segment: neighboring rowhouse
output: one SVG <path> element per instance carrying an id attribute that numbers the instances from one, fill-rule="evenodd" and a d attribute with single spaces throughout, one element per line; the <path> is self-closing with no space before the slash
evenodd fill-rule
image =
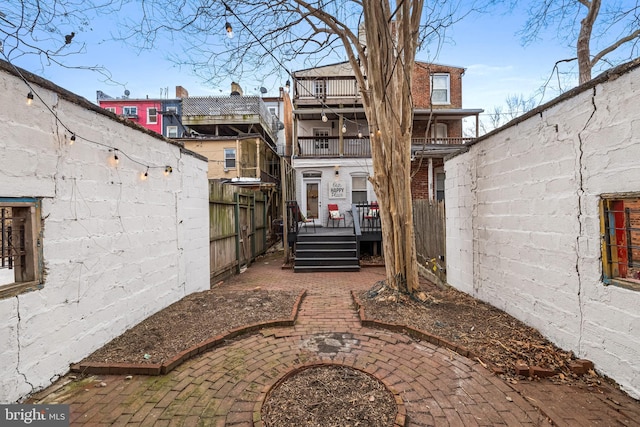
<path id="1" fill-rule="evenodd" d="M 4 131 L 0 144 L 0 372 L 0 403 L 14 402 L 51 383 L 69 370 L 70 364 L 77 362 L 142 320 L 188 294 L 209 288 L 209 197 L 206 159 L 177 143 L 106 112 L 92 103 L 32 74 L 0 60 L 0 122 Z"/>
<path id="2" fill-rule="evenodd" d="M 352 69 L 348 62 L 335 64 L 293 72 L 295 83 L 293 96 L 295 133 L 292 165 L 296 171 L 297 191 L 297 200 L 306 218 L 315 218 L 319 224 L 326 224 L 329 213 L 327 207 L 329 203 L 338 205 L 341 212 L 350 210 L 352 204 L 362 203 L 377 199 L 367 178 L 373 173 L 369 137 L 370 131 L 362 104 L 361 95 Z M 462 79 L 464 68 L 419 62 L 415 63 L 412 92 L 414 107 L 412 154 L 415 175 L 412 182 L 413 198 L 442 199 L 444 192 L 444 172 L 442 159 L 449 154 L 463 148 L 463 144 L 474 138 L 463 138 L 462 118 L 475 116 L 476 122 L 481 109 L 462 109 Z"/>
<path id="3" fill-rule="evenodd" d="M 126 118 L 137 124 L 164 136 L 170 138 L 177 138 L 185 134 L 188 131 L 182 126 L 180 118 L 181 114 L 181 99 L 188 96 L 188 92 L 180 86 L 176 86 L 176 98 L 150 98 L 147 96 L 144 98 L 130 98 L 129 90 L 121 97 L 114 98 L 99 90 L 97 92 L 97 101 L 100 107 L 121 117 Z"/>

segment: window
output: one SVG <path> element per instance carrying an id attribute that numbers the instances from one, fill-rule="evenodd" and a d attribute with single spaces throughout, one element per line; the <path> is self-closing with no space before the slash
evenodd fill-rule
<path id="1" fill-rule="evenodd" d="M 158 117 L 157 114 L 157 110 L 154 106 L 153 108 L 147 108 L 147 123 L 150 124 L 156 124 L 157 122 Z"/>
<path id="2" fill-rule="evenodd" d="M 224 149 L 224 168 L 227 169 L 235 169 L 236 167 L 236 149 L 234 148 L 226 148 L 228 149 Z"/>
<path id="3" fill-rule="evenodd" d="M 166 109 L 166 113 L 170 115 L 177 115 L 177 106 L 168 106 Z"/>
<path id="4" fill-rule="evenodd" d="M 171 138 L 178 138 L 178 127 L 176 126 L 167 126 L 166 129 L 166 137 Z"/>
<path id="5" fill-rule="evenodd" d="M 269 107 L 268 109 L 269 111 L 273 116 L 278 117 L 277 110 L 277 108 L 275 107 Z"/>
<path id="6" fill-rule="evenodd" d="M 328 137 L 330 133 L 330 129 L 314 129 L 314 139 L 315 149 L 324 150 L 329 150 L 329 142 Z"/>
<path id="7" fill-rule="evenodd" d="M 435 188 L 436 192 L 436 200 L 439 201 L 444 201 L 445 191 L 445 173 L 436 173 L 436 181 L 435 179 L 436 184 Z"/>
<path id="8" fill-rule="evenodd" d="M 116 108 L 114 107 L 105 107 L 104 109 L 115 114 L 116 112 Z"/>
<path id="9" fill-rule="evenodd" d="M 450 104 L 450 78 L 449 74 L 433 74 L 431 77 L 432 81 L 431 90 L 431 99 L 433 104 Z"/>
<path id="10" fill-rule="evenodd" d="M 314 96 L 317 98 L 324 98 L 326 94 L 326 81 L 324 80 L 315 80 L 314 83 Z"/>
<path id="11" fill-rule="evenodd" d="M 367 202 L 367 175 L 353 175 L 352 178 L 352 204 L 363 204 Z"/>
<path id="12" fill-rule="evenodd" d="M 42 245 L 40 229 L 41 225 L 41 219 L 40 200 L 33 198 L 0 198 L 0 298 L 12 296 L 25 291 L 32 290 L 42 283 Z"/>
<path id="13" fill-rule="evenodd" d="M 448 142 L 447 139 L 448 132 L 447 125 L 443 123 L 437 123 L 431 127 L 431 137 L 434 139 L 433 143 L 438 144 L 445 144 Z"/>
<path id="14" fill-rule="evenodd" d="M 122 114 L 126 117 L 137 117 L 138 112 L 137 111 L 137 107 L 126 106 L 124 107 L 123 108 L 123 112 Z"/>
<path id="15" fill-rule="evenodd" d="M 607 284 L 614 284 L 640 290 L 640 195 L 634 197 L 616 198 L 603 198 L 601 202 L 601 234 L 604 238 L 602 244 L 603 276 L 603 282 Z"/>

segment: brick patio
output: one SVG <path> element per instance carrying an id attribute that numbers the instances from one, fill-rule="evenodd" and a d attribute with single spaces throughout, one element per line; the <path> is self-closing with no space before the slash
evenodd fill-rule
<path id="1" fill-rule="evenodd" d="M 72 425 L 187 426 L 246 426 L 261 425 L 260 408 L 267 391 L 282 377 L 293 370 L 321 363 L 342 364 L 362 370 L 378 378 L 401 399 L 401 413 L 396 421 L 407 426 L 546 425 L 571 426 L 640 425 L 640 403 L 615 390 L 604 387 L 599 394 L 579 387 L 559 386 L 546 381 L 508 384 L 477 363 L 450 350 L 397 333 L 362 327 L 349 291 L 367 289 L 386 276 L 383 267 L 364 268 L 358 273 L 296 273 L 280 268 L 280 258 L 265 257 L 244 273 L 219 286 L 229 289 L 307 290 L 307 295 L 301 306 L 295 326 L 264 329 L 258 333 L 241 337 L 187 361 L 166 375 L 157 377 L 134 376 L 130 380 L 123 376 L 90 377 L 81 381 L 71 381 L 66 377 L 33 398 L 33 403 L 70 403 Z"/>

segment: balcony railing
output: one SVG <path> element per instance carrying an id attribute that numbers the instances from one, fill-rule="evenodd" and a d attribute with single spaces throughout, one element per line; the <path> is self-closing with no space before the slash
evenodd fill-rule
<path id="1" fill-rule="evenodd" d="M 345 136 L 341 137 L 324 136 L 322 137 L 298 137 L 298 157 L 371 157 L 370 141 L 367 137 L 359 138 L 356 136 Z"/>
<path id="2" fill-rule="evenodd" d="M 471 137 L 436 137 L 432 138 L 412 138 L 412 145 L 462 145 L 467 144 L 471 142 L 477 138 Z"/>
<path id="3" fill-rule="evenodd" d="M 338 78 L 325 78 L 327 79 L 305 80 L 298 80 L 296 83 L 296 98 L 301 99 L 317 99 L 344 98 L 357 98 L 361 97 L 358 87 L 357 81 L 353 78 L 342 79 Z"/>

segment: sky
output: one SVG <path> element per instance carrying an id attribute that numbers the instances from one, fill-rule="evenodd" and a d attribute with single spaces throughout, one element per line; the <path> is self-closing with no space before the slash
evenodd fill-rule
<path id="1" fill-rule="evenodd" d="M 496 106 L 503 105 L 509 95 L 521 95 L 528 97 L 536 94 L 552 73 L 553 67 L 557 60 L 575 56 L 574 52 L 550 37 L 525 47 L 516 33 L 523 28 L 527 18 L 526 12 L 520 11 L 503 15 L 498 9 L 489 13 L 468 17 L 449 30 L 448 41 L 435 59 L 430 52 L 419 52 L 416 59 L 467 68 L 463 78 L 463 108 L 483 108 L 487 114 Z M 109 34 L 115 26 L 116 17 L 110 16 L 92 23 L 90 31 L 79 32 L 73 39 L 73 43 L 84 43 L 86 52 L 69 60 L 77 64 L 104 66 L 121 85 L 113 85 L 97 72 L 62 68 L 58 66 L 44 66 L 32 57 L 22 57 L 14 59 L 13 64 L 35 73 L 72 92 L 96 103 L 96 91 L 100 90 L 114 97 L 123 95 L 126 88 L 132 98 L 175 96 L 175 86 L 180 85 L 186 88 L 191 96 L 223 95 L 229 92 L 231 79 L 216 87 L 209 87 L 186 69 L 182 69 L 167 59 L 161 51 L 139 51 L 110 39 Z M 284 71 L 280 76 L 273 76 L 251 81 L 249 77 L 239 82 L 247 95 L 259 95 L 260 86 L 265 86 L 268 90 L 267 96 L 277 96 L 279 86 L 284 86 L 287 77 Z M 295 64 L 285 64 L 291 70 L 306 68 Z M 550 99 L 559 93 L 548 92 L 545 101 Z M 225 34 L 221 28 L 221 38 Z"/>

